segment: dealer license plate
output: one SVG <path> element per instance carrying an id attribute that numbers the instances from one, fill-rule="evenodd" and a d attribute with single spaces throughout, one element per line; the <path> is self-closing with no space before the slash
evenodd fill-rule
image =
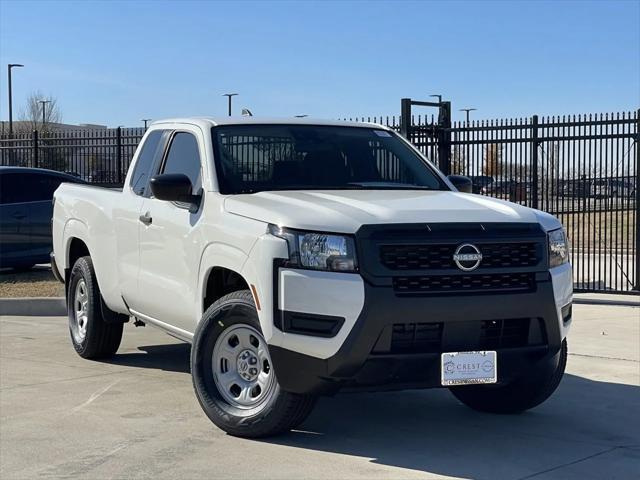
<path id="1" fill-rule="evenodd" d="M 442 353 L 441 358 L 441 385 L 446 386 L 478 384 L 488 384 L 497 382 L 497 357 L 495 351 L 472 351 L 470 352 L 454 352 Z"/>

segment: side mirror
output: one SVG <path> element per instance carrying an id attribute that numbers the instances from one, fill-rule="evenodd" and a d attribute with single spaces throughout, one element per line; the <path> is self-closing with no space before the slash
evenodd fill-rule
<path id="1" fill-rule="evenodd" d="M 468 177 L 460 175 L 448 175 L 448 179 L 458 191 L 465 193 L 472 193 L 472 180 Z"/>
<path id="2" fill-rule="evenodd" d="M 154 197 L 160 200 L 183 203 L 198 206 L 200 201 L 200 195 L 192 195 L 192 185 L 190 180 L 185 174 L 160 174 L 152 177 L 150 181 L 150 187 Z"/>

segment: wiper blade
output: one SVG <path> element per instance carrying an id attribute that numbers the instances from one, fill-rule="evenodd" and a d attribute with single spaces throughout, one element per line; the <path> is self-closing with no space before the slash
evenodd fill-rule
<path id="1" fill-rule="evenodd" d="M 246 188 L 234 190 L 232 194 L 251 194 L 263 192 L 282 191 L 322 190 L 439 190 L 426 186 L 380 182 L 352 182 L 341 185 L 296 185 L 276 186 L 257 188 Z"/>
<path id="2" fill-rule="evenodd" d="M 402 190 L 434 190 L 434 188 L 426 186 L 409 184 L 405 184 L 392 182 L 352 182 L 347 185 L 352 186 L 356 186 L 360 188 L 367 189 L 380 189 L 391 190 L 395 189 Z"/>

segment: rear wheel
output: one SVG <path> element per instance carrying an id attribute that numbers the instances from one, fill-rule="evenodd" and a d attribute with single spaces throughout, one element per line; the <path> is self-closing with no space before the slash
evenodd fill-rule
<path id="1" fill-rule="evenodd" d="M 511 414 L 520 413 L 541 404 L 552 395 L 559 385 L 565 370 L 567 358 L 567 344 L 566 339 L 562 343 L 561 349 L 554 357 L 533 369 L 527 376 L 506 385 L 479 385 L 452 387 L 451 391 L 455 397 L 470 408 L 483 412 L 502 414 Z"/>
<path id="2" fill-rule="evenodd" d="M 100 291 L 97 282 L 91 258 L 86 256 L 78 259 L 74 265 L 70 277 L 67 298 L 67 302 L 70 334 L 73 345 L 76 351 L 81 357 L 89 359 L 105 358 L 114 355 L 120 345 L 123 329 L 123 323 L 118 322 L 112 323 L 105 322 L 102 316 Z"/>
<path id="3" fill-rule="evenodd" d="M 197 328 L 194 337 L 191 356 L 191 371 L 196 395 L 204 411 L 213 423 L 231 435 L 254 438 L 274 435 L 287 431 L 303 421 L 315 405 L 315 397 L 284 392 L 279 386 L 270 356 L 268 346 L 262 334 L 252 296 L 248 289 L 231 293 L 221 298 L 208 308 Z"/>

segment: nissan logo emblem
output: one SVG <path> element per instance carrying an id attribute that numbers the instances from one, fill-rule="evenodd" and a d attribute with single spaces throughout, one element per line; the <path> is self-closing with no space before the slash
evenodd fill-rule
<path id="1" fill-rule="evenodd" d="M 483 257 L 481 252 L 475 245 L 469 244 L 462 244 L 457 247 L 453 256 L 453 260 L 457 267 L 464 271 L 472 271 L 479 267 Z"/>

